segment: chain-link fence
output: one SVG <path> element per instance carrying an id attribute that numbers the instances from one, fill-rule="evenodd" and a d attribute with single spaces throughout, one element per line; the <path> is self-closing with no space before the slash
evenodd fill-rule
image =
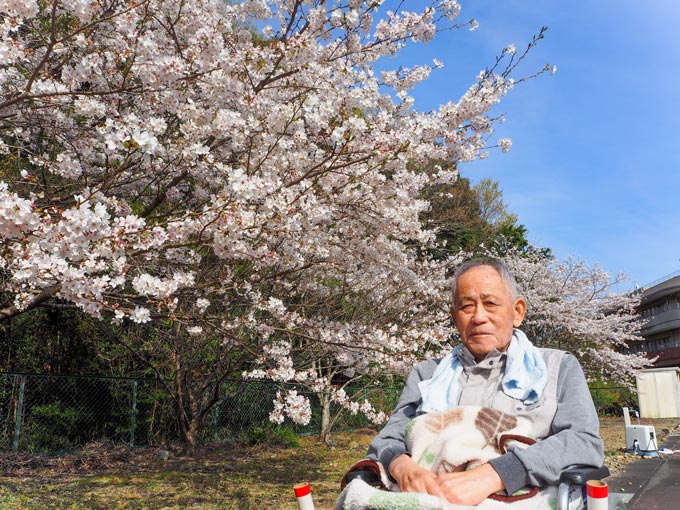
<path id="1" fill-rule="evenodd" d="M 180 439 L 174 401 L 162 381 L 150 379 L 135 379 L 0 373 L 0 451 L 55 452 L 73 450 L 92 441 L 108 440 L 133 446 L 159 444 Z M 291 428 L 298 434 L 310 434 L 320 432 L 321 408 L 317 395 L 293 386 L 261 381 L 229 380 L 221 388 L 221 399 L 211 411 L 200 432 L 200 441 L 225 441 L 249 439 L 269 425 L 268 419 L 277 391 L 294 388 L 309 398 L 312 406 L 312 419 L 308 425 L 296 425 L 287 420 L 283 425 Z M 620 414 L 621 405 L 637 407 L 636 393 L 627 388 L 590 388 L 595 404 L 601 414 Z M 348 395 L 357 401 L 369 400 L 376 409 L 389 413 L 395 407 L 401 388 L 373 387 L 369 388 L 346 388 Z M 350 430 L 371 425 L 363 414 L 341 413 L 337 404 L 331 404 L 330 417 L 340 416 L 334 425 L 333 430 Z"/>
<path id="2" fill-rule="evenodd" d="M 0 373 L 0 451 L 55 452 L 73 450 L 92 441 L 106 440 L 127 444 L 131 447 L 172 442 L 180 439 L 175 402 L 160 380 Z M 283 424 L 299 434 L 317 433 L 320 429 L 320 406 L 317 396 L 294 386 L 269 382 L 231 380 L 225 382 L 221 389 L 222 398 L 211 411 L 200 432 L 200 441 L 224 441 L 248 439 L 269 422 L 277 391 L 294 388 L 309 398 L 312 406 L 312 419 L 308 425 L 297 425 L 287 421 Z M 399 394 L 399 388 L 376 388 L 370 389 L 347 389 L 348 396 L 370 399 L 379 409 L 388 412 L 394 408 Z M 344 412 L 334 426 L 334 430 L 347 430 L 371 425 L 364 415 Z M 331 404 L 331 417 L 341 411 L 337 405 Z"/>
<path id="3" fill-rule="evenodd" d="M 169 430 L 176 429 L 170 402 L 158 381 L 147 379 L 124 379 L 99 377 L 53 376 L 30 374 L 0 374 L 0 449 L 6 450 L 36 452 L 53 452 L 73 449 L 92 441 L 105 439 L 132 446 L 153 443 L 166 436 Z"/>
<path id="4" fill-rule="evenodd" d="M 298 434 L 309 434 L 318 433 L 321 428 L 321 408 L 319 397 L 314 393 L 291 384 L 285 384 L 266 382 L 249 382 L 233 380 L 223 384 L 224 397 L 215 407 L 211 423 L 205 424 L 202 436 L 203 440 L 232 440 L 249 438 L 252 431 L 269 422 L 269 415 L 273 409 L 277 391 L 284 389 L 294 389 L 309 399 L 312 412 L 310 423 L 304 425 L 297 425 L 286 419 L 284 425 L 291 428 Z M 389 414 L 396 405 L 402 388 L 376 386 L 369 388 L 344 388 L 349 398 L 360 401 L 369 400 L 376 410 L 381 410 Z M 338 404 L 330 403 L 330 417 L 339 416 L 332 429 L 343 431 L 351 430 L 372 425 L 363 413 L 352 414 L 342 410 Z"/>

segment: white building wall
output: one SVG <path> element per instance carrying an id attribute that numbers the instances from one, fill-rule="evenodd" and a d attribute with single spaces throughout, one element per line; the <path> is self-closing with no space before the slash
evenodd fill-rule
<path id="1" fill-rule="evenodd" d="M 657 418 L 680 417 L 680 369 L 676 367 L 642 370 L 636 375 L 636 382 L 639 400 L 640 412 L 640 416 L 644 418 Z"/>

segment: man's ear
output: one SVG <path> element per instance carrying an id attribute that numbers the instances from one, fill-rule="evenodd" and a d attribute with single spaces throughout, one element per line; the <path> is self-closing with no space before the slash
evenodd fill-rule
<path id="1" fill-rule="evenodd" d="M 514 314 L 513 327 L 519 327 L 522 323 L 524 319 L 526 312 L 526 303 L 523 298 L 519 298 L 515 300 L 514 307 Z"/>

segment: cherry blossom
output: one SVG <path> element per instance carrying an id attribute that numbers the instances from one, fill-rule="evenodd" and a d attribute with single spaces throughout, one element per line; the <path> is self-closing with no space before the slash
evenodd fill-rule
<path id="1" fill-rule="evenodd" d="M 490 110 L 514 87 L 506 51 L 495 67 L 470 78 L 470 86 L 431 111 L 420 111 L 410 91 L 444 64 L 438 60 L 401 68 L 393 57 L 408 45 L 428 42 L 444 30 L 476 27 L 475 20 L 459 21 L 462 7 L 455 0 L 436 0 L 429 5 L 354 0 L 328 3 L 303 0 L 190 0 L 50 1 L 0 0 L 0 149 L 4 172 L 0 182 L 0 269 L 3 279 L 0 321 L 59 300 L 105 320 L 149 324 L 158 319 L 174 323 L 186 343 L 218 338 L 225 351 L 241 348 L 252 355 L 249 374 L 312 387 L 349 409 L 383 419 L 367 402 L 348 402 L 337 390 L 341 382 L 405 372 L 425 351 L 439 353 L 451 335 L 447 313 L 448 275 L 460 258 L 432 259 L 428 254 L 436 233 L 423 228 L 418 216 L 429 207 L 421 193 L 425 186 L 455 180 L 457 165 L 475 160 L 496 144 L 506 151 L 510 141 L 492 141 L 496 119 Z M 309 415 L 302 393 L 280 397 L 276 420 L 284 413 L 301 422 Z M 449 163 L 432 173 L 420 171 L 433 159 Z"/>
<path id="2" fill-rule="evenodd" d="M 571 258 L 563 260 L 538 254 L 511 254 L 505 259 L 516 277 L 527 303 L 527 314 L 523 328 L 537 345 L 568 350 L 579 358 L 587 376 L 592 379 L 602 379 L 621 384 L 630 384 L 636 371 L 650 364 L 650 360 L 640 354 L 626 354 L 626 348 L 631 342 L 639 339 L 638 333 L 641 327 L 641 318 L 637 311 L 641 295 L 637 293 L 614 290 L 627 279 L 623 274 L 611 275 L 597 264 L 591 265 L 582 260 Z"/>

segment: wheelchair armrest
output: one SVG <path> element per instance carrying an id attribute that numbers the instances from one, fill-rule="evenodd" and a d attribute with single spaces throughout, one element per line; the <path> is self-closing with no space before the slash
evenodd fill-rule
<path id="1" fill-rule="evenodd" d="M 609 470 L 605 465 L 597 468 L 589 466 L 574 466 L 563 471 L 560 476 L 559 483 L 567 483 L 571 485 L 585 485 L 586 482 L 590 480 L 599 480 L 607 477 L 611 474 Z"/>
<path id="2" fill-rule="evenodd" d="M 365 459 L 353 465 L 350 469 L 344 476 L 341 482 L 341 489 L 343 489 L 347 484 L 356 479 L 359 479 L 371 486 L 383 489 L 387 489 L 382 480 L 381 479 L 381 470 L 380 466 L 376 461 L 369 459 Z"/>
<path id="3" fill-rule="evenodd" d="M 371 469 L 358 469 L 347 473 L 345 480 L 347 484 L 348 484 L 355 479 L 359 479 L 372 486 L 380 486 L 381 484 L 379 476 Z"/>

